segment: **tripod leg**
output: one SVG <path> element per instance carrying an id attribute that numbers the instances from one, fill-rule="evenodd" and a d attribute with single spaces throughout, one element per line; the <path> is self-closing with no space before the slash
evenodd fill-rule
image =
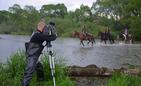
<path id="1" fill-rule="evenodd" d="M 54 62 L 54 57 L 52 57 L 52 65 L 54 73 L 55 73 L 55 62 L 54 64 L 55 60 Z"/>
<path id="2" fill-rule="evenodd" d="M 52 57 L 52 61 L 53 73 L 53 80 L 54 86 L 56 86 L 55 78 L 54 74 L 55 76 L 55 68 L 54 57 Z"/>
<path id="3" fill-rule="evenodd" d="M 50 68 L 52 71 L 52 63 L 51 56 L 49 54 L 49 60 Z"/>
<path id="4" fill-rule="evenodd" d="M 53 80 L 53 82 L 54 86 L 56 86 L 55 78 L 54 74 L 55 76 L 55 68 L 54 59 L 55 58 L 50 55 L 49 56 L 49 61 L 50 65 L 51 73 Z"/>
<path id="5" fill-rule="evenodd" d="M 47 46 L 48 53 L 49 57 L 49 63 L 51 71 L 51 73 L 53 81 L 54 86 L 56 86 L 55 77 L 55 65 L 54 60 L 53 53 L 51 49 L 51 46 Z M 51 45 L 51 44 L 50 43 L 50 45 Z"/>

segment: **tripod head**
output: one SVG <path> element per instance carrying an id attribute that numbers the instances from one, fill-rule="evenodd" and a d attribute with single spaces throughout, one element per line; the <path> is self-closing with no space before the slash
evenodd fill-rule
<path id="1" fill-rule="evenodd" d="M 52 46 L 51 41 L 47 41 L 47 45 L 46 43 L 47 48 L 51 48 Z"/>

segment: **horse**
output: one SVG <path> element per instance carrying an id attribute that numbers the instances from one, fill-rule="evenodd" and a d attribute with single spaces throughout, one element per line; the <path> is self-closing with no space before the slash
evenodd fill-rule
<path id="1" fill-rule="evenodd" d="M 102 43 L 103 42 L 103 40 L 106 45 L 106 41 L 109 40 L 111 44 L 115 43 L 114 38 L 114 37 L 111 33 L 101 32 L 101 30 L 98 34 L 98 37 L 100 37 Z"/>
<path id="2" fill-rule="evenodd" d="M 73 35 L 78 37 L 80 41 L 80 45 L 83 44 L 81 45 L 85 46 L 83 42 L 84 40 L 89 42 L 87 44 L 88 46 L 91 41 L 92 47 L 94 42 L 95 44 L 95 39 L 93 35 L 89 33 L 84 34 L 83 32 L 79 32 L 75 31 L 73 34 Z"/>
<path id="3" fill-rule="evenodd" d="M 129 33 L 128 35 L 127 35 L 123 33 L 119 33 L 117 37 L 117 39 L 125 42 L 125 43 L 129 42 L 131 45 L 133 42 L 132 34 Z"/>
<path id="4" fill-rule="evenodd" d="M 109 40 L 111 44 L 115 43 L 114 37 L 111 33 L 107 33 L 108 39 Z"/>

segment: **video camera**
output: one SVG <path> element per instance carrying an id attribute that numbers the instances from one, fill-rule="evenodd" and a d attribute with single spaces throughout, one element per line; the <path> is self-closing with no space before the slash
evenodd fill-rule
<path id="1" fill-rule="evenodd" d="M 44 29 L 43 33 L 49 36 L 56 36 L 57 38 L 57 32 L 55 27 L 55 23 L 53 22 L 48 22 L 50 23 L 46 25 Z"/>

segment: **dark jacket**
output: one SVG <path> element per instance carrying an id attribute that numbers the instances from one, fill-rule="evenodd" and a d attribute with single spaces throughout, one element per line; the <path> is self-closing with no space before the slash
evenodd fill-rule
<path id="1" fill-rule="evenodd" d="M 41 44 L 45 41 L 50 42 L 50 41 L 54 41 L 57 37 L 56 35 L 49 35 L 43 34 L 44 33 L 39 31 L 39 30 L 36 30 L 31 37 L 30 42 L 34 43 L 38 43 Z"/>

